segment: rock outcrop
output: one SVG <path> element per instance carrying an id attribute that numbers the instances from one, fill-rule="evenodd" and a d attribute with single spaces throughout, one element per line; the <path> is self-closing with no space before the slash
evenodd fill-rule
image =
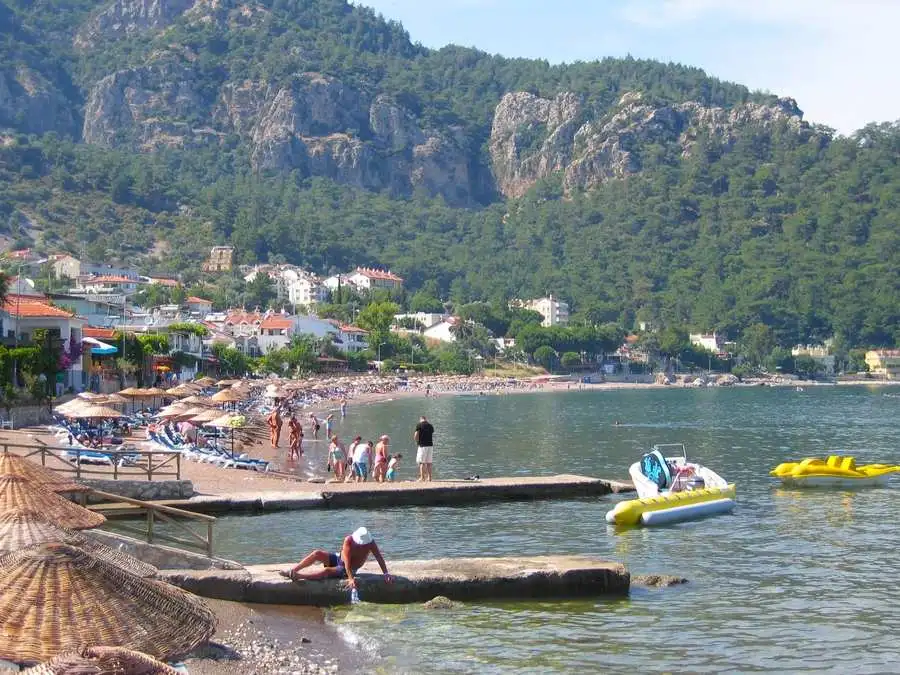
<path id="1" fill-rule="evenodd" d="M 76 135 L 78 127 L 72 104 L 56 85 L 39 72 L 25 65 L 19 65 L 6 68 L 0 67 L 0 128 L 15 128 L 23 132 L 39 134 L 54 131 L 66 136 Z"/>
<path id="2" fill-rule="evenodd" d="M 729 109 L 704 106 L 696 102 L 660 106 L 645 102 L 640 92 L 628 92 L 610 109 L 592 118 L 576 96 L 569 93 L 560 94 L 554 99 L 541 98 L 524 92 L 506 94 L 496 108 L 490 141 L 491 163 L 499 191 L 507 197 L 520 197 L 537 181 L 558 172 L 563 173 L 563 184 L 566 189 L 588 189 L 614 178 L 619 178 L 641 171 L 641 152 L 646 146 L 679 144 L 682 156 L 689 155 L 698 138 L 707 137 L 726 145 L 732 143 L 740 130 L 750 126 L 768 128 L 783 123 L 798 131 L 807 128 L 802 119 L 802 113 L 792 99 L 781 99 L 772 104 L 746 103 Z"/>
<path id="3" fill-rule="evenodd" d="M 209 130 L 196 131 L 188 121 L 193 119 L 206 108 L 190 68 L 182 64 L 164 60 L 141 67 L 122 70 L 100 79 L 90 91 L 84 112 L 83 139 L 87 143 L 109 147 L 126 147 L 137 150 L 150 150 L 164 146 L 184 146 L 205 135 Z"/>
<path id="4" fill-rule="evenodd" d="M 75 46 L 81 49 L 91 48 L 104 39 L 121 39 L 140 32 L 164 28 L 170 25 L 186 11 L 194 5 L 195 0 L 115 0 L 112 4 L 101 11 L 79 30 L 74 39 Z"/>

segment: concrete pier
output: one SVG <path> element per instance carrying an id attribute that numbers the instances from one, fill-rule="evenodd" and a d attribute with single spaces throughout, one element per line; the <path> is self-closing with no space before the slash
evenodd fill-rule
<path id="1" fill-rule="evenodd" d="M 439 595 L 461 601 L 495 599 L 567 598 L 626 595 L 630 586 L 630 574 L 622 564 L 575 556 L 540 556 L 534 557 L 484 558 L 454 558 L 433 560 L 387 561 L 394 580 L 391 584 L 385 582 L 376 563 L 370 560 L 357 574 L 360 597 L 363 601 L 392 604 L 425 602 Z M 280 576 L 277 571 L 288 569 L 292 564 L 248 566 L 240 571 L 214 569 L 201 571 L 187 570 L 160 571 L 160 578 L 204 597 L 243 602 L 321 606 L 331 606 L 350 603 L 350 594 L 341 579 L 293 582 Z"/>
<path id="2" fill-rule="evenodd" d="M 429 483 L 408 481 L 395 483 L 298 483 L 290 491 L 272 492 L 235 493 L 227 495 L 198 495 L 186 500 L 168 500 L 159 503 L 191 511 L 212 514 L 235 512 L 266 512 L 320 508 L 364 508 L 368 507 L 458 505 L 488 501 L 513 500 L 558 499 L 593 497 L 634 490 L 632 483 L 574 475 L 558 475 L 542 477 L 488 478 L 476 481 L 456 480 L 439 480 Z"/>

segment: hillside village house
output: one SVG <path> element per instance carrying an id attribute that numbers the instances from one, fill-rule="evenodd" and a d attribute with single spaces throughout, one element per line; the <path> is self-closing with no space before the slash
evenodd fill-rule
<path id="1" fill-rule="evenodd" d="M 423 337 L 427 340 L 437 341 L 445 343 L 452 343 L 456 341 L 456 337 L 454 333 L 455 326 L 459 323 L 460 319 L 456 317 L 450 317 L 426 329 L 422 333 Z"/>
<path id="2" fill-rule="evenodd" d="M 258 265 L 248 269 L 243 278 L 248 283 L 254 281 L 258 274 L 267 274 L 272 282 L 277 299 L 295 306 L 299 305 L 310 306 L 327 300 L 328 290 L 322 283 L 317 276 L 293 265 Z"/>
<path id="3" fill-rule="evenodd" d="M 696 334 L 689 334 L 689 340 L 692 345 L 697 347 L 716 354 L 720 353 L 722 349 L 722 338 L 715 333 L 708 334 L 698 333 Z"/>
<path id="4" fill-rule="evenodd" d="M 833 376 L 835 372 L 835 356 L 829 353 L 829 347 L 827 345 L 796 345 L 791 351 L 793 357 L 804 356 L 812 358 L 819 365 L 826 376 Z"/>
<path id="5" fill-rule="evenodd" d="M 211 249 L 208 259 L 201 266 L 202 271 L 214 273 L 230 271 L 233 267 L 234 247 L 230 246 L 216 246 Z"/>
<path id="6" fill-rule="evenodd" d="M 372 268 L 358 267 L 355 272 L 347 276 L 347 281 L 361 290 L 393 290 L 402 287 L 404 279 L 389 271 L 380 270 Z"/>
<path id="7" fill-rule="evenodd" d="M 510 302 L 510 307 L 519 307 L 533 311 L 538 312 L 543 318 L 541 325 L 544 327 L 559 326 L 566 326 L 569 322 L 569 304 L 556 298 L 552 294 L 546 297 L 534 299 L 526 301 L 518 300 L 514 300 Z"/>
<path id="8" fill-rule="evenodd" d="M 35 330 L 40 329 L 49 330 L 63 341 L 63 349 L 69 349 L 72 344 L 81 344 L 85 320 L 66 310 L 52 305 L 44 296 L 22 295 L 9 294 L 0 308 L 0 332 L 3 336 L 5 344 L 12 346 L 17 344 L 21 346 L 30 344 Z M 77 389 L 83 387 L 83 379 L 82 361 L 76 359 L 67 372 L 62 374 L 60 384 L 63 388 L 72 387 Z"/>
<path id="9" fill-rule="evenodd" d="M 415 322 L 419 328 L 426 329 L 435 325 L 448 318 L 448 314 L 442 313 L 414 312 L 416 313 L 398 314 L 394 316 L 394 321 L 398 324 L 405 320 Z"/>
<path id="10" fill-rule="evenodd" d="M 206 299 L 193 296 L 186 297 L 185 303 L 189 312 L 193 314 L 197 314 L 201 316 L 206 316 L 211 311 L 213 303 Z"/>
<path id="11" fill-rule="evenodd" d="M 121 275 L 97 275 L 99 276 L 80 277 L 77 282 L 75 288 L 70 291 L 74 294 L 99 294 L 103 295 L 116 294 L 131 294 L 135 292 L 139 283 L 138 279 L 128 277 Z"/>
<path id="12" fill-rule="evenodd" d="M 867 351 L 865 355 L 865 362 L 870 373 L 888 380 L 893 380 L 900 379 L 900 349 L 879 349 Z"/>

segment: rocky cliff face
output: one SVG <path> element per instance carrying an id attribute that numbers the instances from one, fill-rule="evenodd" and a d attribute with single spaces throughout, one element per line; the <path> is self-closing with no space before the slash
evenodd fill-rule
<path id="1" fill-rule="evenodd" d="M 77 32 L 74 41 L 75 46 L 84 49 L 94 47 L 100 40 L 120 39 L 139 32 L 167 27 L 194 5 L 195 0 L 115 0 L 112 4 L 101 11 Z"/>
<path id="2" fill-rule="evenodd" d="M 72 104 L 54 83 L 50 81 L 39 72 L 25 65 L 18 65 L 5 68 L 0 63 L 0 128 L 15 128 L 26 133 L 40 134 L 53 131 L 66 136 L 77 135 L 77 122 Z"/>
<path id="3" fill-rule="evenodd" d="M 703 135 L 726 145 L 732 143 L 740 130 L 750 126 L 768 128 L 783 123 L 799 132 L 807 128 L 793 99 L 782 99 L 772 105 L 750 103 L 726 109 L 689 102 L 671 106 L 655 106 L 645 102 L 639 92 L 627 92 L 613 108 L 592 119 L 587 116 L 579 99 L 572 94 L 561 94 L 551 100 L 521 92 L 506 94 L 496 108 L 490 141 L 491 163 L 499 192 L 508 197 L 520 197 L 537 181 L 557 172 L 563 172 L 563 184 L 566 189 L 588 189 L 613 178 L 620 178 L 641 170 L 640 149 L 650 144 L 679 144 L 683 156 L 689 155 L 697 139 Z"/>

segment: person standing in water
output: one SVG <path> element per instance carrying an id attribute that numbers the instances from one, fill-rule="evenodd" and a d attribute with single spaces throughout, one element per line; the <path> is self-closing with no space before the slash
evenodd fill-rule
<path id="1" fill-rule="evenodd" d="M 390 438 L 386 435 L 382 435 L 375 447 L 375 457 L 373 471 L 373 479 L 377 482 L 384 482 L 387 469 L 389 444 Z"/>
<path id="2" fill-rule="evenodd" d="M 289 442 L 290 452 L 289 459 L 299 459 L 303 453 L 302 448 L 302 443 L 303 435 L 302 426 L 293 414 L 292 414 L 289 420 Z"/>
<path id="3" fill-rule="evenodd" d="M 416 459 L 419 469 L 419 481 L 432 481 L 433 475 L 433 440 L 434 428 L 423 414 L 415 428 L 413 436 L 417 446 L 417 454 Z"/>
<path id="4" fill-rule="evenodd" d="M 280 413 L 280 408 L 276 407 L 267 419 L 270 430 L 270 441 L 273 449 L 277 449 L 280 442 L 280 436 L 283 423 Z"/>
<path id="5" fill-rule="evenodd" d="M 328 414 L 325 419 L 325 433 L 327 438 L 331 437 L 333 429 L 333 425 L 334 415 L 332 414 Z"/>
<path id="6" fill-rule="evenodd" d="M 311 423 L 313 430 L 314 439 L 318 439 L 318 435 L 320 428 L 320 423 L 319 419 L 314 415 L 316 414 L 310 413 Z"/>
<path id="7" fill-rule="evenodd" d="M 346 416 L 347 406 L 347 400 L 343 399 L 340 404 L 340 414 L 342 418 Z"/>

